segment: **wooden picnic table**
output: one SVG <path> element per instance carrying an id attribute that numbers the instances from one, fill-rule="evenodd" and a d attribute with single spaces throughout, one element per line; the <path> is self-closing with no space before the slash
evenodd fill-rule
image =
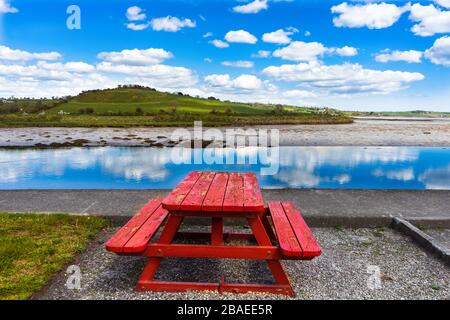
<path id="1" fill-rule="evenodd" d="M 153 199 L 107 242 L 106 248 L 110 251 L 123 255 L 140 255 L 150 257 L 137 285 L 137 290 L 166 291 L 214 290 L 221 292 L 244 292 L 255 291 L 291 295 L 295 294 L 280 261 L 286 259 L 309 260 L 321 254 L 320 248 L 298 210 L 292 202 L 270 201 L 266 209 L 256 176 L 252 173 L 202 172 L 191 172 L 165 199 Z M 162 259 L 167 257 L 241 259 L 253 259 L 266 260 L 275 280 L 274 285 L 248 284 L 227 284 L 222 277 L 219 283 L 176 282 L 154 280 Z M 202 217 L 211 219 L 211 232 L 178 232 L 185 217 Z M 228 218 L 239 218 L 246 219 L 253 234 L 233 233 L 223 233 L 223 221 Z M 172 242 L 177 237 L 200 238 L 210 239 L 210 244 L 203 245 L 185 244 L 176 244 Z M 255 241 L 257 245 L 232 245 L 225 243 L 234 239 Z M 164 221 L 167 221 L 158 239 L 152 243 L 154 237 Z M 269 216 L 272 221 L 273 227 L 269 221 Z"/>

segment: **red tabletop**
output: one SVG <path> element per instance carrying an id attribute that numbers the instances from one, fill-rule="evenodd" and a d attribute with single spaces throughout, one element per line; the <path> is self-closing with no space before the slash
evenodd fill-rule
<path id="1" fill-rule="evenodd" d="M 216 212 L 253 212 L 257 213 L 265 211 L 261 190 L 256 177 L 255 173 L 215 172 L 208 172 L 194 171 L 187 175 L 185 179 L 163 200 L 162 206 L 169 211 L 193 211 Z"/>

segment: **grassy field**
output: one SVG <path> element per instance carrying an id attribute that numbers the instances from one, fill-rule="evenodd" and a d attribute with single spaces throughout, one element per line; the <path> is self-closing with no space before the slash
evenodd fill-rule
<path id="1" fill-rule="evenodd" d="M 333 109 L 321 109 L 309 107 L 299 107 L 253 103 L 242 103 L 218 100 L 213 97 L 206 99 L 184 95 L 180 93 L 168 93 L 160 92 L 150 88 L 136 87 L 120 87 L 112 89 L 87 91 L 75 97 L 56 100 L 51 105 L 49 101 L 39 102 L 39 106 L 45 106 L 37 112 L 27 112 L 27 110 L 37 110 L 38 101 L 34 101 L 33 108 L 21 108 L 19 112 L 8 112 L 8 110 L 16 110 L 14 103 L 23 104 L 22 100 L 13 100 L 0 104 L 0 126 L 5 127 L 47 126 L 78 127 L 124 127 L 147 126 L 193 126 L 193 121 L 200 120 L 207 126 L 247 125 L 268 124 L 310 124 L 347 123 L 352 122 L 351 118 Z M 28 105 L 32 105 L 31 101 L 27 100 Z"/>
<path id="2" fill-rule="evenodd" d="M 0 213 L 0 300 L 11 299 L 26 299 L 48 282 L 51 276 L 71 261 L 75 254 L 85 249 L 90 239 L 104 227 L 106 223 L 102 218 L 60 215 L 10 214 Z"/>

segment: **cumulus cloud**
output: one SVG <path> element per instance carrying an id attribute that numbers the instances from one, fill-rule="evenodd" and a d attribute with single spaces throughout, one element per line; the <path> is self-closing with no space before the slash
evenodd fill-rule
<path id="1" fill-rule="evenodd" d="M 271 52 L 266 50 L 259 50 L 257 53 L 252 55 L 253 58 L 267 58 L 271 56 Z"/>
<path id="2" fill-rule="evenodd" d="M 268 43 L 283 44 L 287 44 L 291 42 L 292 41 L 290 37 L 292 35 L 297 32 L 298 32 L 298 29 L 292 28 L 288 28 L 287 30 L 279 29 L 273 32 L 263 34 L 263 41 Z"/>
<path id="3" fill-rule="evenodd" d="M 358 54 L 358 50 L 356 48 L 348 46 L 345 46 L 341 48 L 335 48 L 334 50 L 338 55 L 346 57 L 356 56 Z"/>
<path id="4" fill-rule="evenodd" d="M 235 31 L 233 30 L 228 32 L 225 36 L 225 40 L 226 40 L 231 43 L 241 43 L 254 44 L 258 41 L 256 37 L 250 33 L 244 30 L 237 30 Z"/>
<path id="5" fill-rule="evenodd" d="M 208 32 L 202 35 L 204 36 L 201 37 L 205 38 L 209 38 L 213 36 L 213 33 L 212 32 Z"/>
<path id="6" fill-rule="evenodd" d="M 18 61 L 41 60 L 47 60 L 51 61 L 58 60 L 62 58 L 61 54 L 57 52 L 52 52 L 34 53 L 22 50 L 16 49 L 12 49 L 8 47 L 0 45 L 0 61 L 4 60 L 13 61 Z"/>
<path id="7" fill-rule="evenodd" d="M 141 31 L 147 29 L 149 25 L 148 23 L 141 23 L 139 24 L 131 22 L 129 23 L 127 23 L 126 26 L 129 29 L 135 31 Z"/>
<path id="8" fill-rule="evenodd" d="M 237 13 L 246 14 L 255 14 L 263 10 L 267 10 L 268 8 L 268 0 L 255 0 L 245 5 L 241 5 L 233 7 L 233 11 Z"/>
<path id="9" fill-rule="evenodd" d="M 169 66 L 161 64 L 164 60 L 172 57 L 171 53 L 163 49 L 149 49 L 143 50 L 134 49 L 115 52 L 100 52 L 97 57 L 103 61 L 96 64 L 91 64 L 79 61 L 59 62 L 44 61 L 39 54 L 39 61 L 33 62 L 36 57 L 31 53 L 24 54 L 24 50 L 17 50 L 15 60 L 8 60 L 2 59 L 0 63 L 0 96 L 35 97 L 43 97 L 73 95 L 85 90 L 113 87 L 122 84 L 137 84 L 150 86 L 163 90 L 184 88 L 196 85 L 198 76 L 191 70 L 183 67 Z M 15 52 L 15 50 L 6 47 L 1 49 L 3 53 Z"/>
<path id="10" fill-rule="evenodd" d="M 450 0 L 434 0 L 434 2 L 441 6 L 446 8 L 450 8 Z"/>
<path id="11" fill-rule="evenodd" d="M 176 17 L 168 16 L 166 17 L 157 18 L 150 20 L 150 24 L 153 30 L 157 31 L 176 32 L 182 29 L 183 28 L 195 28 L 196 26 L 196 22 L 189 19 L 180 19 Z"/>
<path id="12" fill-rule="evenodd" d="M 367 69 L 358 64 L 325 65 L 316 61 L 312 62 L 268 67 L 263 70 L 263 74 L 280 81 L 296 82 L 300 85 L 311 88 L 317 92 L 321 92 L 325 94 L 337 94 L 342 95 L 366 93 L 377 94 L 385 94 L 401 90 L 407 88 L 408 84 L 417 81 L 423 80 L 424 76 L 420 73 L 388 70 L 381 71 L 379 70 Z"/>
<path id="13" fill-rule="evenodd" d="M 375 60 L 379 62 L 386 63 L 390 61 L 402 61 L 410 63 L 421 63 L 421 59 L 423 55 L 423 53 L 419 51 L 414 50 L 402 51 L 396 50 L 392 51 L 388 49 L 384 50 L 375 56 Z"/>
<path id="14" fill-rule="evenodd" d="M 278 49 L 273 52 L 273 56 L 281 58 L 285 60 L 296 61 L 313 61 L 324 55 L 328 50 L 324 45 L 318 42 L 312 42 L 294 41 L 289 46 L 282 48 Z"/>
<path id="15" fill-rule="evenodd" d="M 419 22 L 413 26 L 410 30 L 415 34 L 419 36 L 431 36 L 435 34 L 442 33 L 450 33 L 450 11 L 444 11 L 439 8 L 437 8 L 432 4 L 425 6 L 417 3 L 417 4 L 412 5 L 410 14 L 409 19 Z"/>
<path id="16" fill-rule="evenodd" d="M 290 98 L 312 98 L 318 96 L 313 92 L 305 90 L 289 90 L 284 92 L 283 91 L 283 96 Z"/>
<path id="17" fill-rule="evenodd" d="M 18 11 L 18 9 L 14 7 L 12 7 L 8 2 L 10 1 L 6 0 L 0 0 L 0 14 L 3 13 L 17 13 Z"/>
<path id="18" fill-rule="evenodd" d="M 224 48 L 228 48 L 229 46 L 229 44 L 228 43 L 218 39 L 216 39 L 209 42 L 209 43 L 215 46 L 215 47 L 223 49 Z"/>
<path id="19" fill-rule="evenodd" d="M 97 55 L 98 58 L 106 61 L 128 65 L 153 65 L 158 64 L 168 59 L 173 58 L 173 54 L 163 49 L 155 48 L 143 49 L 145 50 L 136 49 L 128 50 L 128 49 L 117 52 L 102 52 Z"/>
<path id="20" fill-rule="evenodd" d="M 336 27 L 340 27 L 357 28 L 366 27 L 370 29 L 377 29 L 388 28 L 398 21 L 402 14 L 409 10 L 410 4 L 400 7 L 394 4 L 380 3 L 371 3 L 360 5 L 350 5 L 345 2 L 331 8 L 332 13 L 337 14 L 337 16 L 333 18 L 333 22 Z"/>
<path id="21" fill-rule="evenodd" d="M 213 87 L 227 88 L 232 89 L 255 90 L 263 89 L 264 82 L 257 77 L 253 75 L 244 74 L 234 79 L 233 80 L 229 74 L 213 74 L 205 77 L 204 79 L 207 84 Z"/>
<path id="22" fill-rule="evenodd" d="M 226 61 L 222 62 L 222 65 L 230 67 L 247 68 L 251 68 L 255 65 L 254 64 L 252 61 L 248 61 L 240 60 L 238 61 Z"/>
<path id="23" fill-rule="evenodd" d="M 440 65 L 450 66 L 450 37 L 446 36 L 445 36 L 436 40 L 431 48 L 425 51 L 424 56 L 432 62 L 432 63 Z"/>
<path id="24" fill-rule="evenodd" d="M 140 7 L 136 6 L 132 6 L 127 9 L 126 16 L 129 21 L 138 21 L 146 19 L 146 15 L 142 9 Z"/>

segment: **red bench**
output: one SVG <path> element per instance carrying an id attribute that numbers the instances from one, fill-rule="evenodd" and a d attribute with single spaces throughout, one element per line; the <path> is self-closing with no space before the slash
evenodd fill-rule
<path id="1" fill-rule="evenodd" d="M 282 254 L 291 258 L 297 258 L 303 260 L 310 260 L 321 255 L 321 250 L 310 230 L 301 215 L 299 211 L 292 202 L 285 202 L 273 201 L 268 203 L 270 215 L 271 215 L 276 234 Z"/>
<path id="2" fill-rule="evenodd" d="M 162 199 L 159 198 L 151 200 L 122 228 L 106 243 L 106 250 L 117 253 L 140 253 L 146 250 L 148 244 L 164 221 L 168 215 L 168 211 L 162 208 L 161 204 Z"/>

